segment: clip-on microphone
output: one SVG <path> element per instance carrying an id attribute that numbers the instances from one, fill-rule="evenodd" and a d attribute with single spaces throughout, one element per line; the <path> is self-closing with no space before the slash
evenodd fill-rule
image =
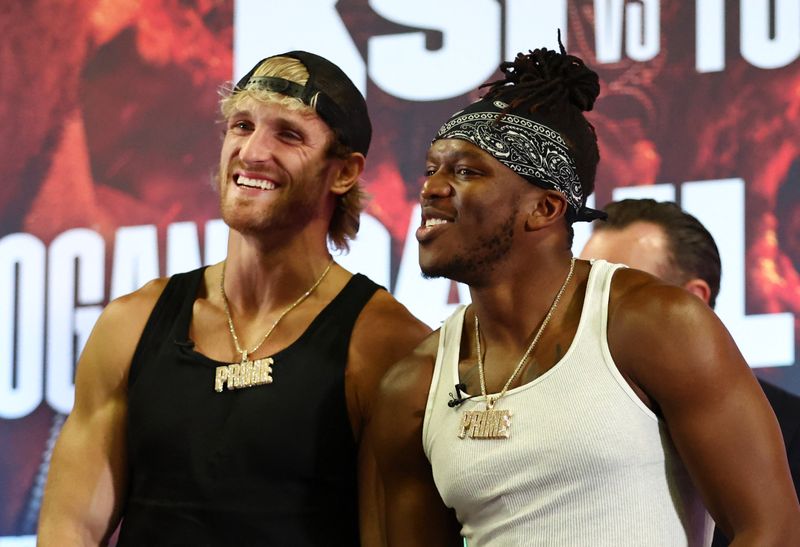
<path id="1" fill-rule="evenodd" d="M 477 396 L 462 397 L 462 392 L 466 392 L 466 386 L 463 382 L 455 385 L 456 395 L 451 392 L 449 395 L 451 399 L 447 403 L 450 408 L 453 408 L 458 406 L 464 402 Z"/>

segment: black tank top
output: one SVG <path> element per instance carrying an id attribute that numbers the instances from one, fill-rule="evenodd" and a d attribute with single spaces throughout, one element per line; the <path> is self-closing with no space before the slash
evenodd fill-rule
<path id="1" fill-rule="evenodd" d="M 356 474 L 357 449 L 349 422 L 343 380 L 354 321 L 379 286 L 356 273 L 340 293 L 323 310 L 294 344 L 273 355 L 272 384 L 221 392 L 214 391 L 215 368 L 222 364 L 194 351 L 188 333 L 193 306 L 203 274 L 203 269 L 171 277 L 151 314 L 133 357 L 129 376 L 127 445 L 128 485 L 119 545 L 132 546 L 180 545 L 239 545 L 298 546 L 359 545 Z"/>

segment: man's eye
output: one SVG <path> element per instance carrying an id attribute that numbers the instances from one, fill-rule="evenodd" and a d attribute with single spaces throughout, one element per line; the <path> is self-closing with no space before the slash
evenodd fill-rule
<path id="1" fill-rule="evenodd" d="M 231 130 L 246 131 L 250 130 L 252 128 L 252 124 L 244 120 L 238 120 L 231 123 L 229 127 Z"/>
<path id="2" fill-rule="evenodd" d="M 468 176 L 476 174 L 476 172 L 471 169 L 464 167 L 460 167 L 456 169 L 456 174 L 460 176 Z"/>
<path id="3" fill-rule="evenodd" d="M 424 170 L 425 177 L 428 177 L 432 176 L 436 173 L 436 169 L 433 167 L 426 167 L 425 172 Z"/>
<path id="4" fill-rule="evenodd" d="M 303 141 L 302 135 L 297 132 L 290 130 L 283 130 L 280 134 L 284 139 L 292 141 Z"/>

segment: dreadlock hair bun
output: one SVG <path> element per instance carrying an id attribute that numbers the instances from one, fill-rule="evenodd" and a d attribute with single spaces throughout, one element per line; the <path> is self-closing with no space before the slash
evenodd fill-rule
<path id="1" fill-rule="evenodd" d="M 587 67 L 580 58 L 567 54 L 561 41 L 559 31 L 559 52 L 542 48 L 518 54 L 512 62 L 502 62 L 499 68 L 503 75 L 502 79 L 484 84 L 488 89 L 482 100 L 506 102 L 498 120 L 507 114 L 521 115 L 537 121 L 558 132 L 566 143 L 574 160 L 584 196 L 589 196 L 594 190 L 596 170 L 600 158 L 596 132 L 584 113 L 591 111 L 600 92 L 599 79 L 597 73 Z"/>
<path id="2" fill-rule="evenodd" d="M 497 99 L 509 103 L 511 109 L 523 108 L 531 112 L 538 110 L 551 110 L 569 104 L 584 112 L 591 111 L 600 91 L 599 79 L 597 73 L 587 67 L 580 58 L 568 54 L 562 49 L 561 53 L 545 48 L 541 48 L 525 53 L 518 53 L 514 61 L 501 63 L 500 70 L 504 75 L 502 79 L 485 84 L 480 87 L 490 87 L 484 98 Z"/>

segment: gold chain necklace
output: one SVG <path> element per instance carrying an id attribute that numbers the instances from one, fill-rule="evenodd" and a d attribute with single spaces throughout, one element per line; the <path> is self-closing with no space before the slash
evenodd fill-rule
<path id="1" fill-rule="evenodd" d="M 214 388 L 218 392 L 222 392 L 226 384 L 229 390 L 237 389 L 272 383 L 273 379 L 271 375 L 273 359 L 269 357 L 253 360 L 248 357 L 257 351 L 269 337 L 282 319 L 292 310 L 304 301 L 318 287 L 329 272 L 335 260 L 331 259 L 324 271 L 308 290 L 284 310 L 280 314 L 257 344 L 251 349 L 242 348 L 236 333 L 224 287 L 226 261 L 223 262 L 220 284 L 220 291 L 230 333 L 232 337 L 236 351 L 241 354 L 241 362 L 216 367 Z"/>
<path id="2" fill-rule="evenodd" d="M 495 403 L 505 395 L 510 386 L 524 367 L 537 344 L 545 328 L 551 319 L 574 273 L 575 258 L 572 257 L 568 274 L 534 337 L 509 378 L 497 396 L 493 398 L 487 394 L 482 353 L 480 341 L 480 332 L 477 314 L 475 314 L 474 323 L 477 357 L 481 391 L 486 406 L 485 410 L 468 411 L 464 412 L 459 428 L 458 437 L 463 439 L 466 435 L 474 439 L 495 439 L 508 438 L 510 434 L 511 418 L 511 410 L 494 410 Z"/>

